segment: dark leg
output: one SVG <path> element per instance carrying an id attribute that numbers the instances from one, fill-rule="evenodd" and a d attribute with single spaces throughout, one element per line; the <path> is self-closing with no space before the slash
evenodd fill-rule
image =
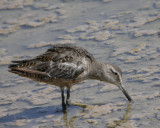
<path id="1" fill-rule="evenodd" d="M 70 98 L 70 88 L 67 88 L 67 95 L 66 104 L 70 106 L 71 104 L 71 102 L 69 98 Z"/>
<path id="2" fill-rule="evenodd" d="M 61 92 L 62 100 L 62 106 L 63 110 L 66 110 L 65 98 L 64 93 L 64 88 L 61 88 Z"/>
<path id="3" fill-rule="evenodd" d="M 67 88 L 67 99 L 71 98 L 70 97 L 70 88 Z"/>

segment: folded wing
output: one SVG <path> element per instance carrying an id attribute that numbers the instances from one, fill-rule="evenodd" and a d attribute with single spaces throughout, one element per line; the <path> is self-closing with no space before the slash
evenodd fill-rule
<path id="1" fill-rule="evenodd" d="M 9 66 L 11 72 L 13 72 L 22 76 L 24 75 L 22 74 L 30 74 L 34 76 L 39 75 L 45 76 L 50 78 L 71 79 L 76 79 L 80 77 L 83 77 L 88 74 L 87 73 L 90 63 L 92 63 L 93 59 L 94 59 L 86 50 L 77 48 L 77 47 L 72 46 L 60 45 L 55 45 L 54 47 L 48 50 L 48 51 L 41 55 L 29 60 L 15 61 Z"/>

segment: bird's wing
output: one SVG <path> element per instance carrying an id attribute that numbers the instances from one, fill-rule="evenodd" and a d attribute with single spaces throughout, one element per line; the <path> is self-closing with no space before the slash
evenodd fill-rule
<path id="1" fill-rule="evenodd" d="M 47 70 L 47 74 L 51 77 L 57 78 L 68 79 L 75 79 L 86 70 L 87 67 L 81 62 L 77 62 L 77 63 L 73 61 L 73 62 L 66 61 L 64 62 L 59 62 L 61 63 L 52 62 L 50 63 L 50 67 L 48 71 Z"/>
<path id="2" fill-rule="evenodd" d="M 27 71 L 27 69 L 31 72 L 33 69 L 33 72 L 36 71 L 42 72 L 47 74 L 49 77 L 67 79 L 75 79 L 79 76 L 83 74 L 84 75 L 86 75 L 89 67 L 89 64 L 92 62 L 93 56 L 92 56 L 85 50 L 77 47 L 60 45 L 55 45 L 54 47 L 50 49 L 45 53 L 30 60 L 14 61 L 15 64 L 10 65 L 10 67 L 13 71 L 15 66 L 17 71 L 18 68 L 16 67 L 22 68 L 20 69 L 25 68 L 25 71 Z"/>
<path id="3" fill-rule="evenodd" d="M 87 69 L 90 62 L 89 58 L 83 55 L 77 55 L 80 54 L 75 51 L 72 51 L 64 50 L 58 53 L 54 54 L 54 57 L 48 61 L 43 62 L 34 66 L 32 69 L 46 72 L 50 77 L 66 79 L 75 79 L 80 75 L 84 73 L 85 75 L 87 70 Z M 46 53 L 45 55 L 41 55 L 42 59 L 44 57 L 45 59 Z"/>

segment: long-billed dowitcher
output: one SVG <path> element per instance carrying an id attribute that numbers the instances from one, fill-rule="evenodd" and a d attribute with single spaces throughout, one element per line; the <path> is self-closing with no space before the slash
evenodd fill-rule
<path id="1" fill-rule="evenodd" d="M 66 104 L 70 106 L 70 88 L 75 84 L 87 79 L 93 79 L 102 81 L 117 85 L 131 103 L 132 100 L 130 96 L 127 92 L 122 84 L 122 72 L 120 68 L 115 65 L 110 64 L 106 64 L 98 62 L 88 51 L 82 48 L 70 45 L 54 45 L 53 47 L 49 49 L 43 54 L 36 57 L 32 59 L 16 61 L 13 61 L 13 64 L 9 65 L 10 71 L 24 77 L 28 77 L 29 78 L 47 83 L 54 85 L 59 86 L 61 90 L 62 102 L 62 106 L 65 111 L 66 109 Z M 66 86 L 67 90 L 67 92 L 66 103 L 65 101 L 64 90 Z"/>

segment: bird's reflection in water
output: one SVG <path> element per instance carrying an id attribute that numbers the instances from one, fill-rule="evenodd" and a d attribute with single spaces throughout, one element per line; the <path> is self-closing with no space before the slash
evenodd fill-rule
<path id="1" fill-rule="evenodd" d="M 63 117 L 62 117 L 64 121 L 64 126 L 67 128 L 74 128 L 74 121 L 80 116 L 76 116 L 76 115 L 71 117 L 68 121 L 68 111 L 64 111 L 66 112 L 63 112 Z M 79 113 L 85 113 L 85 111 L 84 107 L 80 106 L 83 108 L 81 112 Z"/>
<path id="2" fill-rule="evenodd" d="M 128 123 L 128 122 L 130 115 L 129 116 L 130 113 L 132 104 L 130 102 L 127 107 L 127 109 L 124 114 L 121 120 L 115 120 L 111 122 L 114 122 L 110 124 L 110 123 L 107 124 L 107 128 L 115 128 L 122 125 L 126 123 Z M 63 114 L 63 117 L 62 118 L 64 122 L 64 126 L 67 128 L 74 128 L 74 123 L 76 119 L 80 117 L 81 116 L 72 116 L 69 120 L 68 117 L 68 113 L 66 110 Z M 83 107 L 82 111 L 79 113 L 85 113 L 85 107 Z"/>
<path id="3" fill-rule="evenodd" d="M 67 112 L 66 111 L 63 115 L 64 124 L 66 127 L 67 128 L 74 128 L 74 122 L 77 117 L 78 116 L 74 116 L 70 118 L 70 119 L 69 121 L 67 117 L 68 117 Z"/>
<path id="4" fill-rule="evenodd" d="M 119 126 L 123 126 L 121 125 L 128 123 L 128 125 L 130 126 L 127 126 L 131 128 L 131 126 L 129 122 L 128 122 L 130 117 L 130 114 L 129 116 L 131 109 L 132 105 L 130 102 L 127 107 L 127 109 L 121 120 L 115 120 L 111 122 L 114 122 L 110 124 L 110 123 L 107 124 L 107 128 L 115 128 Z"/>

